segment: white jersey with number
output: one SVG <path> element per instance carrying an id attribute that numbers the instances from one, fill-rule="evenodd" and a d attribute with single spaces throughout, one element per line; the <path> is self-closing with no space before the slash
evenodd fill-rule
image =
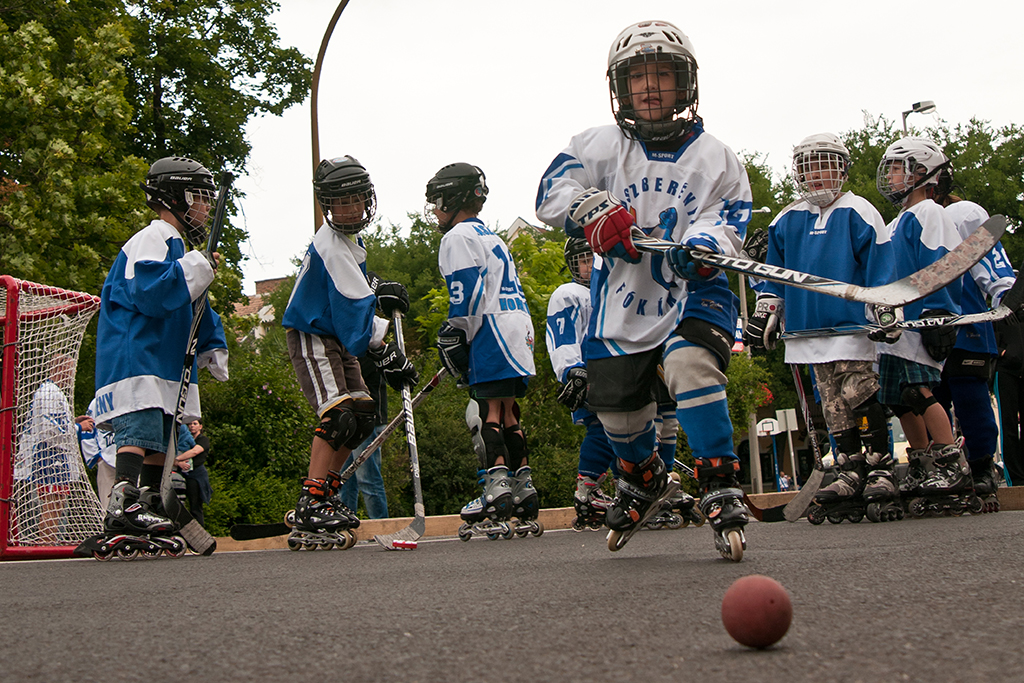
<path id="1" fill-rule="evenodd" d="M 703 129 L 699 121 L 679 148 L 672 152 L 649 151 L 643 143 L 626 137 L 616 125 L 589 129 L 571 139 L 569 146 L 554 159 L 541 180 L 536 205 L 538 219 L 551 226 L 563 226 L 569 235 L 583 237 L 582 228 L 569 218 L 569 207 L 578 195 L 588 189 L 608 190 L 633 215 L 635 223 L 651 236 L 678 243 L 703 244 L 728 255 L 738 255 L 751 214 L 751 195 L 745 168 L 734 152 Z M 737 300 L 728 288 L 724 274 L 708 283 L 694 283 L 676 277 L 666 264 L 663 255 L 644 253 L 640 264 L 631 264 L 619 258 L 606 257 L 590 283 L 595 294 L 588 349 L 590 359 L 643 352 L 661 345 L 685 317 L 698 317 L 731 332 L 735 323 Z"/>
<path id="2" fill-rule="evenodd" d="M 546 327 L 546 340 L 553 371 L 560 382 L 564 382 L 568 371 L 575 367 L 585 367 L 585 358 L 583 347 L 591 315 L 591 294 L 588 288 L 574 282 L 570 282 L 559 286 L 553 293 L 548 303 Z"/>
<path id="3" fill-rule="evenodd" d="M 439 268 L 449 290 L 449 305 L 448 322 L 455 327 L 464 330 L 470 343 L 470 384 L 534 375 L 534 329 L 515 264 L 504 242 L 477 218 L 470 218 L 453 227 L 442 238 L 438 255 Z"/>

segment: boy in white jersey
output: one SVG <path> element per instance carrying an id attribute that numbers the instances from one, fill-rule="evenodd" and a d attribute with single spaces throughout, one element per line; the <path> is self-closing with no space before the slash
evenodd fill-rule
<path id="1" fill-rule="evenodd" d="M 462 162 L 442 167 L 427 183 L 424 217 L 443 234 L 438 253 L 439 268 L 449 292 L 448 320 L 439 328 L 437 345 L 442 363 L 453 376 L 470 384 L 471 396 L 479 402 L 480 434 L 483 444 L 480 467 L 482 495 L 462 508 L 461 516 L 467 523 L 474 524 L 489 520 L 501 522 L 514 516 L 523 521 L 536 520 L 539 508 L 531 476 L 517 398 L 524 396 L 528 378 L 536 374 L 533 358 L 534 330 L 515 265 L 505 243 L 478 218 L 489 191 L 481 168 Z"/>
<path id="2" fill-rule="evenodd" d="M 894 263 L 889 234 L 881 216 L 870 202 L 842 189 L 850 162 L 850 152 L 835 134 L 821 132 L 803 139 L 794 149 L 792 172 L 801 199 L 787 206 L 769 226 L 766 263 L 838 279 L 867 287 L 883 285 L 893 280 Z M 797 338 L 786 341 L 786 363 L 812 365 L 828 428 L 837 445 L 836 461 L 841 470 L 840 477 L 817 493 L 814 500 L 825 507 L 820 517 L 831 514 L 841 517 L 845 511 L 858 520 L 866 511 L 854 501 L 862 494 L 871 521 L 886 521 L 902 516 L 902 509 L 890 503 L 898 498 L 884 407 L 877 401 L 878 376 L 873 367 L 878 352 L 866 334 L 816 338 Z M 865 305 L 766 281 L 745 330 L 745 340 L 754 349 L 773 349 L 783 331 L 867 324 Z M 860 421 L 867 420 L 866 448 L 862 448 Z"/>
<path id="3" fill-rule="evenodd" d="M 661 20 L 630 25 L 616 37 L 609 54 L 608 71 L 612 108 L 618 125 L 592 128 L 576 136 L 542 176 L 537 199 L 537 218 L 550 225 L 563 225 L 570 236 L 585 236 L 603 260 L 591 286 L 594 304 L 587 344 L 588 402 L 601 421 L 615 451 L 620 472 L 616 504 L 608 513 L 609 547 L 615 551 L 674 492 L 664 463 L 657 453 L 655 388 L 660 363 L 676 406 L 676 413 L 697 462 L 697 475 L 704 495 L 700 505 L 715 531 L 716 546 L 724 556 L 739 561 L 746 543 L 742 533 L 749 514 L 741 501 L 725 385 L 738 302 L 723 273 L 697 266 L 689 257 L 690 248 L 737 255 L 750 217 L 751 195 L 745 169 L 733 151 L 705 132 L 697 113 L 697 66 L 691 42 L 677 27 Z M 682 245 L 665 255 L 639 254 L 630 237 L 632 228 Z"/>
<path id="4" fill-rule="evenodd" d="M 908 477 L 901 485 L 901 492 L 910 495 L 957 494 L 973 487 L 960 442 L 955 442 L 948 416 L 931 391 L 939 384 L 942 364 L 956 343 L 956 327 L 938 327 L 917 331 L 872 333 L 872 337 L 891 345 L 880 348 L 879 365 L 881 379 L 880 402 L 890 406 L 899 418 L 910 447 Z M 949 160 L 934 142 L 922 138 L 906 137 L 891 144 L 884 153 L 876 172 L 876 184 L 881 195 L 903 210 L 889 225 L 896 263 L 895 278 L 902 278 L 935 262 L 958 245 L 962 240 L 952 219 L 933 199 L 941 171 L 949 166 Z M 959 314 L 962 285 L 959 279 L 946 287 L 904 307 L 904 314 L 911 319 Z"/>

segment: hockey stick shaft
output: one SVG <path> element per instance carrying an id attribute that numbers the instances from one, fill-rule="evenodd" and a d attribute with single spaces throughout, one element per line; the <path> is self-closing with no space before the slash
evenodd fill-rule
<path id="1" fill-rule="evenodd" d="M 425 532 L 425 512 L 420 475 L 411 392 L 408 383 L 403 383 L 401 394 L 403 403 L 403 409 L 414 492 L 414 519 L 407 527 L 391 534 L 381 535 L 375 535 L 373 540 L 386 549 L 391 550 L 395 549 L 394 540 L 417 541 Z M 395 341 L 400 351 L 405 355 L 405 346 L 402 325 L 402 314 L 395 310 L 393 317 L 395 328 Z"/>
<path id="2" fill-rule="evenodd" d="M 972 324 L 999 321 L 1012 314 L 1012 309 L 1002 304 L 993 309 L 978 313 L 943 316 L 901 321 L 886 329 L 897 329 L 915 331 L 931 328 L 968 325 Z M 873 324 L 862 324 L 828 328 L 820 328 L 804 330 L 788 331 L 782 335 L 782 339 L 818 338 L 859 334 L 864 334 L 884 329 L 880 326 Z"/>
<path id="3" fill-rule="evenodd" d="M 798 366 L 794 364 L 792 368 L 794 382 L 808 434 L 808 439 L 810 443 L 816 466 L 798 493 L 783 508 L 783 517 L 790 522 L 795 522 L 803 516 L 812 501 L 814 495 L 820 487 L 824 474 L 822 467 L 822 457 L 811 415 L 809 404 Z"/>
<path id="4" fill-rule="evenodd" d="M 172 486 L 172 475 L 177 453 L 177 430 L 183 419 L 190 387 L 193 368 L 197 356 L 198 334 L 205 311 L 209 290 L 208 286 L 194 302 L 192 323 L 190 328 L 168 444 L 168 450 L 165 455 L 160 490 L 161 498 L 165 513 L 172 520 L 187 543 L 195 552 L 205 555 L 211 554 L 216 549 L 216 541 L 192 516 L 181 504 Z M 228 192 L 233 181 L 233 175 L 225 171 L 221 177 L 216 206 L 206 250 L 211 259 L 218 245 L 225 217 Z"/>
<path id="5" fill-rule="evenodd" d="M 1006 228 L 1006 220 L 1001 214 L 990 218 L 958 246 L 934 263 L 895 282 L 875 287 L 866 287 L 758 262 L 748 259 L 697 250 L 688 250 L 691 258 L 705 265 L 791 286 L 858 302 L 899 307 L 920 299 L 944 287 L 961 276 L 989 252 L 998 242 Z M 632 240 L 638 250 L 657 253 L 681 247 L 676 243 L 647 236 L 640 228 L 634 227 Z"/>

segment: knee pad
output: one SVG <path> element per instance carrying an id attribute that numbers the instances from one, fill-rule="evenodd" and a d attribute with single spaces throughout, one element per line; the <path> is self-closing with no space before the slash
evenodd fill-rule
<path id="1" fill-rule="evenodd" d="M 510 471 L 514 472 L 521 468 L 527 457 L 527 446 L 524 433 L 518 423 L 516 426 L 504 428 L 503 433 L 504 444 L 508 455 L 506 462 L 508 464 Z"/>
<path id="2" fill-rule="evenodd" d="M 860 426 L 860 430 L 864 440 L 872 451 L 876 453 L 888 453 L 888 425 L 884 407 L 879 403 L 874 396 L 855 407 L 854 412 Z"/>
<path id="3" fill-rule="evenodd" d="M 482 422 L 480 432 L 484 448 L 484 453 L 480 460 L 483 469 L 489 469 L 495 466 L 498 459 L 501 458 L 508 466 L 509 462 L 509 455 L 501 426 L 497 423 L 489 422 Z"/>
<path id="4" fill-rule="evenodd" d="M 927 397 L 922 394 L 920 386 L 907 386 L 902 389 L 900 399 L 902 404 L 908 408 L 916 415 L 921 416 L 931 406 L 938 402 L 934 396 Z"/>
<path id="5" fill-rule="evenodd" d="M 328 410 L 314 432 L 315 436 L 325 440 L 334 451 L 344 447 L 355 448 L 368 436 L 373 433 L 375 418 L 375 403 L 368 395 L 362 394 L 344 402 L 338 406 Z"/>
<path id="6" fill-rule="evenodd" d="M 731 352 L 734 341 L 732 333 L 704 320 L 697 318 L 686 318 L 677 326 L 675 333 L 687 341 L 705 348 L 712 352 L 718 361 L 722 372 L 726 371 L 731 359 Z"/>

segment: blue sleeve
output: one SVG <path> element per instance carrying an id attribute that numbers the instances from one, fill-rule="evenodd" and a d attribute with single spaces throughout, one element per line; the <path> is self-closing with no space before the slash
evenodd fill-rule
<path id="1" fill-rule="evenodd" d="M 178 450 L 179 453 L 184 452 L 196 446 L 195 442 L 188 428 L 182 423 L 179 427 L 177 440 Z"/>

